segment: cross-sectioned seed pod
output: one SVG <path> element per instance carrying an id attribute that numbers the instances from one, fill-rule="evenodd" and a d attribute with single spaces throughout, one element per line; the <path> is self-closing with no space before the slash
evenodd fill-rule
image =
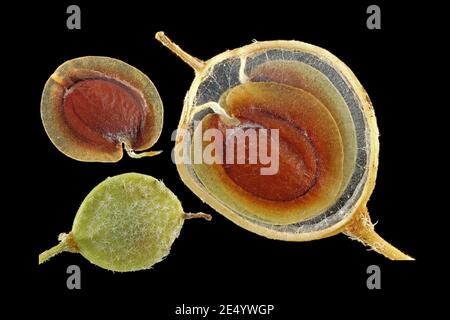
<path id="1" fill-rule="evenodd" d="M 64 154 L 79 161 L 96 162 L 116 162 L 122 158 L 123 152 L 122 145 L 130 156 L 134 158 L 157 155 L 159 151 L 134 152 L 146 150 L 155 144 L 161 133 L 163 121 L 163 105 L 156 88 L 150 79 L 139 70 L 122 61 L 108 57 L 94 56 L 86 56 L 67 61 L 58 67 L 45 84 L 41 101 L 41 117 L 46 132 L 53 144 Z"/>
<path id="2" fill-rule="evenodd" d="M 351 70 L 334 55 L 322 48 L 298 41 L 274 41 L 256 42 L 237 49 L 226 51 L 206 61 L 201 61 L 182 50 L 162 33 L 158 31 L 156 38 L 193 68 L 196 75 L 186 96 L 177 134 L 174 156 L 179 174 L 186 185 L 200 198 L 220 213 L 245 229 L 269 238 L 290 241 L 308 241 L 343 233 L 362 242 L 390 259 L 399 260 L 413 259 L 389 244 L 375 232 L 367 211 L 367 203 L 374 188 L 378 165 L 379 142 L 376 118 L 368 95 Z M 273 174 L 262 174 L 261 169 L 268 168 L 268 164 L 260 159 L 255 162 L 249 161 L 250 150 L 263 147 L 259 141 L 229 139 L 229 132 L 240 130 L 245 133 L 255 129 L 268 135 L 274 130 L 278 131 L 277 149 L 266 146 L 269 155 L 278 151 L 278 171 Z M 245 150 L 244 162 L 227 162 L 221 153 L 218 161 L 211 163 L 196 160 L 196 145 L 209 152 L 210 140 L 204 138 L 209 128 L 223 133 L 223 150 Z"/>
<path id="3" fill-rule="evenodd" d="M 59 237 L 60 243 L 39 255 L 39 265 L 59 253 L 65 251 L 79 253 L 92 263 L 105 269 L 123 272 L 148 269 L 168 255 L 172 244 L 179 234 L 185 219 L 198 218 L 212 219 L 209 215 L 201 213 L 192 214 L 184 212 L 180 202 L 174 194 L 160 181 L 150 176 L 136 173 L 127 173 L 106 179 L 98 185 L 89 193 L 80 206 L 73 223 L 72 229 L 68 234 L 62 233 Z"/>

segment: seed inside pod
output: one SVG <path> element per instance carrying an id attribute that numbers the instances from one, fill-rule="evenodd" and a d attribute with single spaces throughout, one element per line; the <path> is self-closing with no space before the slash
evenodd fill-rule
<path id="1" fill-rule="evenodd" d="M 210 220 L 210 216 L 202 213 L 190 214 L 184 212 L 178 199 L 163 183 L 150 176 L 134 173 L 127 173 L 107 179 L 94 188 L 83 201 L 75 217 L 71 232 L 59 236 L 61 243 L 39 255 L 39 265 L 55 255 L 64 251 L 80 253 L 92 263 L 105 269 L 124 272 L 140 270 L 149 268 L 169 254 L 171 246 L 179 234 L 185 219 L 196 218 L 203 218 Z"/>
<path id="2" fill-rule="evenodd" d="M 51 76 L 44 87 L 41 104 L 41 115 L 44 127 L 50 139 L 59 150 L 70 157 L 82 161 L 115 162 L 122 158 L 122 144 L 131 157 L 151 156 L 159 153 L 151 151 L 139 153 L 134 152 L 148 149 L 156 142 L 162 129 L 163 113 L 162 102 L 156 89 L 150 79 L 137 69 L 119 60 L 106 57 L 87 56 L 70 60 L 61 65 Z"/>
<path id="3" fill-rule="evenodd" d="M 337 198 L 343 175 L 343 153 L 342 140 L 337 125 L 325 106 L 307 91 L 276 83 L 248 82 L 234 87 L 228 92 L 221 105 L 226 112 L 239 120 L 240 124 L 236 126 L 226 124 L 220 120 L 220 116 L 213 114 L 206 115 L 202 120 L 204 130 L 219 128 L 225 136 L 224 128 L 241 128 L 244 132 L 256 128 L 277 128 L 279 132 L 279 167 L 276 173 L 269 175 L 262 175 L 260 170 L 263 166 L 259 160 L 254 164 L 228 163 L 211 165 L 203 164 L 193 164 L 194 171 L 203 184 L 220 199 L 228 202 L 230 207 L 237 211 L 246 212 L 250 211 L 260 219 L 277 223 L 292 223 L 310 216 L 331 206 Z M 229 142 L 236 143 L 236 138 Z M 247 141 L 246 148 L 250 147 Z M 232 148 L 237 151 L 238 147 Z"/>
<path id="4" fill-rule="evenodd" d="M 390 259 L 408 260 L 413 259 L 388 243 L 376 234 L 367 212 L 366 205 L 374 188 L 378 164 L 378 129 L 374 112 L 369 97 L 351 70 L 340 60 L 324 49 L 297 41 L 276 41 L 256 42 L 246 46 L 224 52 L 204 62 L 183 51 L 162 33 L 158 32 L 155 37 L 193 68 L 196 76 L 186 96 L 177 136 L 174 156 L 181 179 L 194 193 L 220 213 L 245 229 L 270 238 L 291 241 L 305 241 L 323 238 L 342 232 L 363 242 Z M 260 140 L 239 140 L 228 139 L 227 129 L 247 131 L 255 128 L 259 131 L 274 130 L 279 133 L 278 153 L 279 157 L 279 171 L 270 175 L 262 175 L 260 169 L 268 165 L 261 160 L 229 163 L 219 161 L 214 163 L 194 161 L 197 150 L 196 137 L 205 135 L 208 129 L 217 129 L 226 137 L 219 143 L 234 145 L 233 152 L 240 144 L 245 152 L 261 147 Z M 205 152 L 210 147 L 204 140 L 200 145 Z M 277 150 L 266 145 L 269 154 Z M 218 159 L 228 157 L 219 153 Z M 250 160 L 246 153 L 243 158 Z"/>

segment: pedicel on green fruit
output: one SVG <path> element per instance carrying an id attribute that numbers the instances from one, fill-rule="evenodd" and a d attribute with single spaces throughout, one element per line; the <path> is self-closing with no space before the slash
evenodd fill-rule
<path id="1" fill-rule="evenodd" d="M 39 265 L 57 254 L 64 251 L 79 253 L 92 263 L 105 269 L 122 272 L 134 271 L 148 269 L 168 255 L 172 244 L 179 234 L 185 219 L 196 218 L 203 218 L 210 220 L 212 216 L 202 213 L 185 213 L 178 198 L 160 181 L 150 176 L 136 173 L 128 173 L 108 178 L 95 187 L 86 197 L 79 208 L 73 223 L 72 230 L 67 234 L 63 233 L 59 235 L 60 244 L 40 254 L 39 259 Z"/>

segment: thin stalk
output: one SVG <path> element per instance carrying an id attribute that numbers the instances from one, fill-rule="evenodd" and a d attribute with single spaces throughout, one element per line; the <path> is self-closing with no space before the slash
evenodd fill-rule
<path id="1" fill-rule="evenodd" d="M 193 69 L 194 69 L 196 73 L 200 73 L 204 68 L 205 66 L 205 62 L 189 54 L 183 50 L 177 45 L 168 38 L 164 33 L 164 32 L 161 31 L 156 33 L 155 38 L 165 46 L 179 57 Z"/>
<path id="2" fill-rule="evenodd" d="M 60 243 L 53 247 L 43 252 L 39 255 L 39 264 L 41 264 L 45 262 L 54 256 L 62 252 L 77 252 L 79 251 L 78 247 L 75 242 L 71 233 L 67 234 L 63 233 L 59 235 L 59 237 Z"/>
<path id="3" fill-rule="evenodd" d="M 355 215 L 355 216 L 346 227 L 344 233 L 352 239 L 360 242 L 377 252 L 392 260 L 415 260 L 415 259 L 404 253 L 389 243 L 376 233 L 374 226 L 370 219 L 367 208 L 364 206 Z"/>
<path id="4" fill-rule="evenodd" d="M 163 150 L 157 151 L 145 151 L 137 153 L 132 149 L 128 142 L 124 141 L 121 143 L 123 143 L 126 153 L 127 151 L 128 156 L 132 158 L 137 159 L 145 157 L 150 157 L 155 156 L 161 153 L 162 151 Z"/>
<path id="5" fill-rule="evenodd" d="M 208 221 L 210 221 L 212 220 L 212 216 L 208 214 L 204 213 L 185 213 L 184 218 L 187 219 L 193 219 L 202 218 Z"/>

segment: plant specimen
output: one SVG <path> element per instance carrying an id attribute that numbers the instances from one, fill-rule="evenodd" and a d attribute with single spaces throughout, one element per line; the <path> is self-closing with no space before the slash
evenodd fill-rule
<path id="1" fill-rule="evenodd" d="M 70 60 L 60 65 L 50 77 L 44 87 L 41 103 L 41 116 L 44 127 L 53 144 L 63 153 L 76 160 L 94 162 L 115 162 L 121 159 L 123 154 L 122 144 L 130 157 L 137 158 L 158 154 L 157 150 L 138 153 L 134 152 L 146 150 L 155 144 L 161 133 L 163 121 L 163 106 L 157 90 L 150 79 L 140 71 L 122 61 L 107 57 L 87 56 Z"/>
<path id="2" fill-rule="evenodd" d="M 376 118 L 368 95 L 351 70 L 339 59 L 324 49 L 298 41 L 276 41 L 256 42 L 240 48 L 226 51 L 206 61 L 202 61 L 185 52 L 159 31 L 155 37 L 194 69 L 195 77 L 186 96 L 178 130 L 174 155 L 178 171 L 185 184 L 200 198 L 220 213 L 240 226 L 265 237 L 289 241 L 308 241 L 343 233 L 362 242 L 390 259 L 399 260 L 413 259 L 381 238 L 375 231 L 367 210 L 367 203 L 374 188 L 378 165 L 379 142 Z M 209 128 L 227 134 L 227 129 L 245 131 L 254 130 L 277 129 L 279 134 L 279 167 L 277 173 L 269 175 L 260 174 L 265 165 L 261 162 L 229 163 L 225 161 L 210 163 L 195 161 L 195 136 L 204 135 Z M 235 151 L 241 146 L 247 151 L 254 147 L 249 143 L 227 138 L 220 142 Z"/>
<path id="3" fill-rule="evenodd" d="M 172 244 L 179 234 L 185 219 L 201 217 L 210 220 L 211 216 L 201 213 L 184 213 L 180 202 L 174 194 L 160 181 L 150 176 L 136 173 L 128 173 L 108 178 L 98 185 L 89 193 L 80 206 L 73 223 L 72 229 L 68 234 L 62 233 L 59 237 L 60 243 L 39 255 L 39 265 L 59 253 L 65 251 L 79 253 L 94 264 L 108 270 L 124 272 L 148 269 L 168 255 Z"/>

